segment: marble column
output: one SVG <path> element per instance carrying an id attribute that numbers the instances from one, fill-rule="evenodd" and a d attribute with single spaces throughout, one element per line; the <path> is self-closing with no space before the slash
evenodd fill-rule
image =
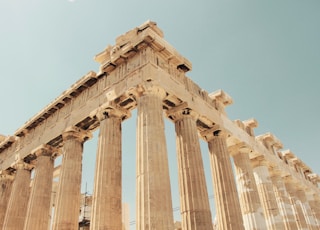
<path id="1" fill-rule="evenodd" d="M 34 153 L 38 156 L 35 162 L 35 173 L 31 189 L 31 192 L 28 205 L 27 214 L 26 220 L 24 226 L 24 230 L 30 230 L 28 229 L 36 230 L 40 230 L 47 229 L 49 225 L 51 210 L 51 201 L 53 177 L 54 162 L 52 157 L 53 149 L 48 146 L 44 146 Z"/>
<path id="2" fill-rule="evenodd" d="M 266 161 L 263 156 L 252 159 L 251 161 L 255 178 L 260 199 L 264 212 L 268 230 L 274 230 L 285 229 L 285 227 L 277 205 L 275 194 L 273 190 L 273 185 L 270 176 L 268 167 L 268 163 Z"/>
<path id="3" fill-rule="evenodd" d="M 309 188 L 305 190 L 305 192 L 306 198 L 311 210 L 311 213 L 313 217 L 314 221 L 315 229 L 320 229 L 320 223 L 317 217 L 317 209 L 318 207 L 316 206 L 317 204 L 315 200 L 315 193 Z"/>
<path id="4" fill-rule="evenodd" d="M 234 164 L 235 165 L 236 181 L 238 186 L 238 190 L 239 198 L 245 229 L 251 229 L 262 230 L 267 229 L 264 215 L 257 189 L 257 186 L 254 178 L 253 171 L 250 160 L 249 155 L 249 150 L 244 149 L 244 150 L 238 148 L 238 150 L 235 150 L 233 154 Z"/>
<path id="5" fill-rule="evenodd" d="M 23 229 L 24 224 L 26 217 L 27 207 L 30 193 L 31 171 L 31 166 L 23 162 L 20 162 L 15 165 L 16 169 L 16 173 L 11 192 L 3 225 L 3 230 L 12 230 Z"/>
<path id="6" fill-rule="evenodd" d="M 13 178 L 14 178 L 9 172 L 5 171 L 1 171 L 0 176 L 0 229 L 2 229 L 3 224 L 8 203 L 12 187 Z"/>
<path id="7" fill-rule="evenodd" d="M 286 190 L 285 185 L 281 176 L 281 171 L 278 167 L 274 167 L 270 172 L 271 179 L 273 186 L 274 191 L 280 214 L 282 216 L 285 227 L 286 230 L 294 230 L 298 228 L 298 225 L 295 216 L 288 194 Z"/>
<path id="8" fill-rule="evenodd" d="M 174 114 L 170 115 L 175 121 L 176 140 L 177 150 L 177 156 L 179 179 L 180 206 L 182 225 L 182 229 L 187 230 L 208 230 L 213 229 L 212 218 L 210 208 L 208 195 L 205 177 L 202 157 L 200 147 L 198 132 L 196 125 L 196 115 L 194 115 L 187 108 Z"/>
<path id="9" fill-rule="evenodd" d="M 320 230 L 320 194 L 314 193 L 313 196 L 313 200 L 312 205 L 315 215 L 315 217 L 317 221 L 317 222 Z"/>
<path id="10" fill-rule="evenodd" d="M 226 141 L 226 135 L 224 131 L 218 130 L 213 129 L 206 137 L 208 144 L 210 155 L 210 161 L 214 191 L 215 203 L 217 216 L 218 228 L 231 230 L 232 229 L 236 230 L 244 229 L 244 224 L 242 216 L 240 204 L 237 192 L 236 185 L 232 169 L 229 152 L 228 151 Z"/>
<path id="11" fill-rule="evenodd" d="M 63 138 L 62 156 L 61 173 L 60 171 L 59 181 L 55 205 L 54 212 L 53 230 L 63 230 L 78 229 L 79 213 L 79 207 L 81 195 L 81 183 L 82 163 L 83 143 L 88 134 L 83 131 L 75 128 L 68 130 L 62 134 Z"/>
<path id="12" fill-rule="evenodd" d="M 303 213 L 302 207 L 297 199 L 296 188 L 296 186 L 289 177 L 291 177 L 290 176 L 286 178 L 285 179 L 284 181 L 286 189 L 289 195 L 289 198 L 293 208 L 295 215 L 297 225 L 299 230 L 306 230 L 308 229 L 307 224 L 307 222 Z"/>
<path id="13" fill-rule="evenodd" d="M 90 227 L 93 230 L 100 229 L 117 230 L 122 229 L 122 168 L 121 135 L 121 124 L 124 112 L 114 109 L 109 109 L 100 112 L 97 115 L 100 121 L 100 129 L 98 141 L 98 146 L 96 160 L 95 177 L 92 209 Z"/>
<path id="14" fill-rule="evenodd" d="M 319 229 L 316 226 L 315 220 L 311 209 L 305 193 L 305 189 L 301 187 L 297 187 L 296 195 L 298 199 L 300 202 L 305 218 L 307 223 L 308 229 L 313 230 Z"/>
<path id="15" fill-rule="evenodd" d="M 137 147 L 136 170 L 136 184 L 137 188 L 136 199 L 136 229 L 140 230 L 163 229 L 174 229 L 171 192 L 168 160 L 163 118 L 162 101 L 165 95 L 165 91 L 155 88 L 149 89 L 137 98 Z"/>

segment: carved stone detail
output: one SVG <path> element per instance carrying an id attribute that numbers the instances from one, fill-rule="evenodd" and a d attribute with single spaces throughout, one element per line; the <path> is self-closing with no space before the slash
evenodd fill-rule
<path id="1" fill-rule="evenodd" d="M 138 107 L 137 130 L 137 229 L 174 229 L 171 199 L 171 193 L 163 114 L 175 123 L 177 143 L 182 223 L 182 229 L 212 229 L 212 221 L 201 154 L 199 144 L 199 137 L 208 142 L 218 218 L 216 224 L 219 229 L 265 229 L 262 218 L 266 220 L 267 229 L 294 229 L 296 224 L 299 229 L 316 228 L 320 223 L 320 193 L 319 189 L 320 177 L 290 150 L 280 151 L 284 145 L 273 134 L 269 133 L 255 137 L 253 130 L 258 124 L 255 119 L 230 121 L 226 113 L 226 106 L 232 104 L 232 98 L 221 89 L 209 94 L 185 74 L 192 69 L 191 63 L 177 52 L 163 37 L 163 33 L 154 22 L 149 21 L 118 37 L 114 45 L 109 46 L 94 58 L 101 65 L 97 73 L 90 71 L 82 77 L 47 106 L 24 124 L 11 136 L 0 136 L 0 229 L 45 229 L 49 218 L 47 219 L 49 192 L 53 175 L 60 180 L 53 183 L 57 199 L 51 202 L 54 206 L 54 216 L 52 229 L 78 229 L 82 153 L 83 143 L 91 137 L 91 132 L 101 127 L 97 161 L 93 210 L 92 229 L 101 228 L 120 229 L 121 202 L 121 122 L 131 116 L 131 111 Z M 234 156 L 241 206 L 237 195 L 230 160 L 230 156 Z M 60 154 L 63 162 L 52 172 L 53 161 Z M 260 209 L 256 189 L 264 212 L 264 218 Z M 30 182 L 30 170 L 34 170 L 34 179 Z M 28 202 L 30 184 L 32 191 Z"/>

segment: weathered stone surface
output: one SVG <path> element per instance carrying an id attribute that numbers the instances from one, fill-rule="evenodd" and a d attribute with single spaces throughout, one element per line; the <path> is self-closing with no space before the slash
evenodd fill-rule
<path id="1" fill-rule="evenodd" d="M 45 147 L 38 150 L 37 155 L 39 155 L 35 163 L 35 174 L 31 188 L 31 192 L 28 205 L 27 212 L 26 220 L 24 225 L 24 229 L 27 230 L 31 229 L 36 230 L 41 230 L 46 229 L 49 225 L 50 216 L 51 212 L 51 198 L 54 163 L 52 156 L 54 151 L 50 148 Z"/>
<path id="2" fill-rule="evenodd" d="M 2 229 L 3 224 L 7 208 L 12 187 L 13 177 L 9 172 L 4 171 L 0 173 L 0 229 Z"/>
<path id="3" fill-rule="evenodd" d="M 243 152 L 239 149 L 233 156 L 235 168 L 237 185 L 238 185 L 238 190 L 239 198 L 245 229 L 267 229 L 265 219 L 258 192 L 256 183 L 254 178 L 253 171 L 250 161 L 248 152 Z"/>
<path id="4" fill-rule="evenodd" d="M 121 135 L 121 125 L 123 114 L 113 109 L 101 111 L 99 115 L 101 116 L 100 121 L 100 129 L 96 162 L 93 202 L 90 229 L 94 230 L 97 229 L 105 229 L 116 230 L 122 228 L 122 184 L 122 174 Z"/>
<path id="5" fill-rule="evenodd" d="M 138 98 L 137 119 L 137 141 L 136 180 L 137 186 L 136 215 L 137 213 L 136 225 L 137 229 L 141 230 L 162 229 L 173 229 L 173 220 L 172 203 L 167 152 L 166 142 L 164 130 L 164 126 L 162 106 L 162 100 L 165 95 L 163 90 L 154 87 L 146 92 Z"/>
<path id="6" fill-rule="evenodd" d="M 303 211 L 304 216 L 306 220 L 308 229 L 314 230 L 318 229 L 319 225 L 317 228 L 316 223 L 316 222 L 313 214 L 308 201 L 304 190 L 298 186 L 298 189 L 296 193 L 297 198 L 298 198 L 301 205 L 301 207 Z"/>
<path id="7" fill-rule="evenodd" d="M 16 173 L 11 192 L 3 225 L 3 230 L 12 230 L 23 229 L 24 224 L 26 217 L 27 208 L 30 192 L 31 172 L 31 167 L 23 162 L 19 162 L 16 166 Z"/>
<path id="8" fill-rule="evenodd" d="M 180 203 L 180 209 L 182 221 L 182 229 L 190 230 L 194 229 L 205 230 L 213 229 L 212 222 L 212 218 L 209 203 L 207 190 L 200 147 L 198 138 L 195 118 L 190 114 L 188 110 L 181 110 L 183 111 L 178 111 L 174 114 L 176 135 L 177 155 L 179 179 Z"/>
<path id="9" fill-rule="evenodd" d="M 297 193 L 296 186 L 292 180 L 289 177 L 284 179 L 284 181 L 287 192 L 288 192 L 290 201 L 292 205 L 295 216 L 296 222 L 298 226 L 298 229 L 308 229 L 307 224 L 306 218 L 304 215 L 303 210 L 301 206 L 301 202 L 299 201 L 297 197 Z"/>
<path id="10" fill-rule="evenodd" d="M 267 225 L 267 229 L 274 230 L 285 229 L 284 223 L 280 214 L 275 195 L 273 189 L 272 181 L 271 180 L 267 162 L 262 158 L 251 159 L 254 175 L 256 182 L 258 190 L 259 195 L 264 212 Z"/>
<path id="11" fill-rule="evenodd" d="M 313 194 L 314 201 L 312 206 L 314 211 L 314 214 L 316 218 L 317 222 L 317 226 L 320 226 L 320 195 L 318 194 Z"/>
<path id="12" fill-rule="evenodd" d="M 72 129 L 63 133 L 63 148 L 62 153 L 63 155 L 57 195 L 55 204 L 54 215 L 53 230 L 65 230 L 76 229 L 78 228 L 79 210 L 80 196 L 81 180 L 82 160 L 83 142 L 87 136 L 87 134 L 77 129 Z"/>
<path id="13" fill-rule="evenodd" d="M 138 107 L 137 136 L 137 229 L 174 229 L 171 199 L 170 181 L 162 111 L 176 125 L 179 169 L 179 180 L 182 221 L 182 229 L 212 229 L 212 220 L 199 145 L 199 137 L 209 142 L 209 146 L 216 203 L 218 212 L 217 225 L 219 229 L 243 229 L 243 220 L 245 229 L 265 229 L 253 182 L 255 181 L 267 224 L 267 229 L 294 229 L 294 219 L 299 229 L 314 229 L 319 226 L 320 220 L 319 177 L 303 162 L 289 150 L 279 152 L 283 145 L 271 132 L 254 138 L 253 128 L 258 124 L 255 120 L 239 121 L 229 120 L 224 106 L 232 104 L 232 98 L 221 90 L 209 94 L 184 74 L 192 69 L 191 63 L 177 52 L 163 37 L 163 33 L 154 22 L 149 21 L 118 37 L 115 45 L 109 46 L 94 58 L 100 65 L 98 73 L 91 71 L 74 84 L 22 126 L 11 136 L 0 136 L 0 208 L 0 225 L 5 224 L 4 229 L 22 229 L 25 221 L 26 228 L 41 229 L 40 224 L 35 228 L 35 215 L 43 225 L 49 220 L 44 220 L 48 203 L 54 206 L 53 229 L 77 229 L 78 225 L 81 173 L 82 145 L 86 134 L 92 132 L 100 126 L 101 130 L 97 162 L 92 229 L 103 228 L 120 229 L 121 204 L 121 156 L 120 127 L 121 121 L 130 117 L 130 111 Z M 43 192 L 50 189 L 49 181 L 53 173 L 56 178 L 57 170 L 52 171 L 50 160 L 34 153 L 44 144 L 62 150 L 63 161 L 60 166 L 59 181 L 54 181 L 53 191 L 57 191 L 55 200 L 45 196 Z M 226 150 L 240 145 L 246 147 L 246 154 L 233 155 L 239 184 L 240 207 L 230 163 L 230 153 Z M 28 201 L 30 178 L 30 170 L 20 170 L 21 162 L 37 162 L 30 201 Z M 7 199 L 11 184 L 7 177 L 3 177 L 3 172 L 13 173 L 15 170 L 17 174 L 12 186 L 10 199 Z M 125 115 L 113 117 L 110 113 L 115 107 Z M 227 135 L 223 138 L 213 133 L 218 130 L 224 130 Z M 249 165 L 253 163 L 254 181 Z M 28 217 L 24 222 L 28 203 Z M 65 132 L 70 126 L 75 129 Z M 284 178 L 285 187 L 280 178 Z M 290 176 L 290 183 L 285 179 Z M 275 166 L 279 167 L 274 174 Z M 257 159 L 264 159 L 262 163 Z"/>
<path id="14" fill-rule="evenodd" d="M 221 130 L 213 131 L 212 136 L 208 137 L 208 143 L 210 155 L 210 161 L 212 173 L 212 177 L 214 189 L 214 194 L 216 199 L 215 202 L 217 213 L 217 220 L 219 229 L 244 229 L 244 225 L 242 217 L 240 205 L 235 182 L 233 175 L 232 168 L 230 160 L 230 156 L 227 149 L 226 139 L 226 135 Z"/>
<path id="15" fill-rule="evenodd" d="M 282 215 L 284 226 L 285 224 L 285 229 L 290 230 L 297 229 L 298 227 L 294 214 L 292 206 L 289 197 L 289 195 L 286 190 L 284 182 L 280 174 L 280 170 L 277 168 L 273 168 L 270 173 L 271 179 L 273 186 L 275 195 L 279 210 L 281 217 Z"/>

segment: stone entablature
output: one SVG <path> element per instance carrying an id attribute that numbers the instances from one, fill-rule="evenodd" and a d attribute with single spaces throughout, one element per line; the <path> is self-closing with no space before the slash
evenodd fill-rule
<path id="1" fill-rule="evenodd" d="M 236 191 L 229 162 L 229 156 L 237 157 L 239 167 L 249 172 L 251 181 L 254 173 L 257 182 L 259 195 L 262 202 L 266 196 L 276 199 L 274 194 L 264 194 L 264 188 L 272 188 L 272 182 L 270 175 L 288 178 L 286 186 L 291 189 L 290 182 L 308 190 L 315 200 L 310 207 L 315 207 L 320 193 L 318 185 L 320 177 L 290 151 L 281 151 L 283 143 L 270 133 L 255 137 L 253 129 L 259 124 L 254 119 L 232 121 L 227 117 L 225 106 L 232 104 L 232 98 L 221 89 L 209 94 L 185 75 L 192 68 L 190 62 L 179 54 L 163 37 L 163 33 L 154 23 L 149 21 L 117 38 L 115 45 L 109 46 L 94 58 L 101 65 L 98 73 L 91 71 L 73 85 L 16 131 L 13 136 L 0 136 L 0 174 L 6 173 L 15 174 L 17 164 L 23 162 L 32 164 L 39 156 L 36 151 L 43 146 L 49 146 L 52 159 L 61 154 L 68 159 L 61 164 L 62 178 L 66 180 L 58 185 L 60 193 L 57 199 L 61 200 L 57 208 L 64 207 L 67 202 L 78 203 L 72 201 L 72 196 L 60 199 L 64 190 L 68 185 L 68 180 L 72 174 L 71 168 L 75 166 L 75 171 L 81 174 L 80 158 L 72 158 L 82 153 L 82 143 L 90 138 L 90 133 L 104 124 L 109 127 L 118 124 L 113 129 L 117 131 L 116 139 L 110 142 L 106 141 L 107 134 L 102 134 L 101 154 L 103 155 L 108 147 L 115 145 L 110 151 L 120 156 L 121 121 L 130 118 L 131 110 L 138 108 L 140 112 L 138 117 L 142 119 L 146 112 L 153 117 L 157 117 L 157 129 L 151 121 L 139 120 L 138 129 L 141 140 L 139 139 L 138 157 L 147 160 L 139 162 L 139 177 L 163 175 L 163 184 L 154 185 L 149 181 L 140 180 L 138 189 L 141 212 L 137 225 L 140 230 L 153 224 L 161 230 L 161 221 L 151 214 L 162 211 L 161 218 L 166 218 L 167 226 L 173 227 L 173 220 L 169 213 L 171 198 L 170 189 L 165 187 L 167 205 L 162 205 L 160 200 L 150 201 L 148 197 L 153 197 L 151 193 L 147 196 L 143 195 L 149 187 L 157 191 L 168 185 L 165 143 L 161 126 L 163 114 L 175 123 L 180 148 L 178 153 L 181 160 L 179 167 L 179 180 L 187 184 L 186 188 L 192 188 L 188 194 L 180 194 L 182 205 L 183 218 L 182 225 L 185 229 L 200 228 L 202 223 L 194 221 L 193 215 L 202 215 L 206 224 L 205 229 L 212 229 L 212 224 L 206 216 L 211 216 L 206 199 L 206 186 L 200 177 L 202 164 L 198 148 L 194 150 L 198 158 L 192 166 L 189 160 L 185 158 L 191 149 L 198 145 L 189 145 L 188 140 L 195 141 L 200 137 L 209 143 L 211 164 L 221 166 L 228 178 L 228 184 L 221 180 L 220 170 L 213 170 L 215 189 Z M 217 197 L 220 202 L 228 201 L 225 207 L 217 207 L 220 223 L 226 219 L 225 226 L 237 226 L 239 230 L 243 224 L 240 217 L 232 220 L 231 216 L 240 216 L 240 210 L 235 209 L 233 215 L 226 210 L 239 206 L 235 192 L 231 198 Z M 156 157 L 162 165 L 154 171 L 144 171 L 144 167 L 154 167 L 149 154 L 154 154 L 159 142 L 163 144 L 160 155 Z M 280 218 L 278 210 L 274 219 L 270 213 L 265 213 L 268 228 L 274 229 L 280 226 Z M 94 184 L 97 189 L 105 183 L 115 186 L 108 173 L 104 175 L 105 170 L 96 170 L 97 177 L 106 182 Z M 121 185 L 110 190 L 116 194 L 114 203 L 121 204 Z M 78 192 L 79 183 L 77 174 L 71 187 L 77 199 L 81 196 Z M 244 222 L 246 229 L 262 211 L 256 211 L 255 215 L 247 216 Z M 62 215 L 53 222 L 56 230 L 66 220 L 61 220 L 66 217 Z M 194 199 L 197 195 L 200 202 L 191 207 L 195 213 L 186 206 Z M 280 183 L 275 194 L 284 195 L 280 191 L 285 185 Z M 103 192 L 98 190 L 96 196 L 108 199 Z M 315 225 L 309 212 L 309 225 Z M 292 206 L 296 206 L 295 197 L 291 199 Z M 114 159 L 115 164 L 121 165 L 120 159 Z M 246 157 L 246 162 L 240 161 L 239 156 Z M 252 199 L 243 193 L 243 199 Z M 201 185 L 192 187 L 197 180 Z M 97 210 L 93 210 L 94 215 L 98 216 Z M 295 210 L 301 210 L 300 203 Z M 217 195 L 226 194 L 218 191 Z M 269 208 L 265 203 L 265 211 Z M 71 163 L 77 161 L 77 166 Z M 115 174 L 120 179 L 120 173 Z M 305 197 L 300 192 L 299 197 Z M 181 190 L 185 189 L 182 183 Z M 152 107 L 152 112 L 147 109 Z M 52 169 L 52 175 L 56 172 Z M 94 224 L 100 224 L 99 220 Z"/>

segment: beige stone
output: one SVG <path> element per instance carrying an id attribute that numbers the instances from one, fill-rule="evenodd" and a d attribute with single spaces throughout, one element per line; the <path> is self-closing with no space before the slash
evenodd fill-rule
<path id="1" fill-rule="evenodd" d="M 319 227 L 320 225 L 320 195 L 318 194 L 313 194 L 314 202 L 313 206 L 315 215 L 318 225 Z"/>
<path id="2" fill-rule="evenodd" d="M 257 186 L 254 178 L 253 171 L 250 160 L 250 153 L 252 152 L 251 148 L 240 142 L 233 145 L 234 146 L 229 146 L 228 149 L 230 153 L 233 157 L 234 164 L 239 198 L 245 229 L 266 229 L 266 223 L 263 211 L 258 193 Z M 236 120 L 234 121 L 239 127 L 245 131 L 254 139 L 254 128 L 258 127 L 258 122 L 254 119 L 249 119 L 244 121 Z"/>
<path id="3" fill-rule="evenodd" d="M 301 207 L 301 203 L 297 198 L 297 188 L 291 177 L 287 177 L 284 181 L 286 189 L 289 195 L 289 198 L 293 208 L 297 225 L 298 225 L 298 229 L 304 229 L 302 230 L 308 229 L 307 222 L 306 218 L 303 212 L 302 205 Z"/>
<path id="4" fill-rule="evenodd" d="M 28 201 L 30 193 L 31 171 L 31 166 L 23 162 L 19 162 L 16 166 L 16 173 L 11 192 L 9 200 L 3 225 L 3 230 L 12 230 L 23 229 L 24 224 L 26 216 Z"/>
<path id="5" fill-rule="evenodd" d="M 35 229 L 34 225 L 36 213 L 43 210 L 37 221 L 53 223 L 52 229 L 78 229 L 78 221 L 80 197 L 82 147 L 87 135 L 100 127 L 102 135 L 99 142 L 92 223 L 92 228 L 104 228 L 107 222 L 107 228 L 121 229 L 121 148 L 119 125 L 121 121 L 130 117 L 130 112 L 137 108 L 138 112 L 137 125 L 137 180 L 136 225 L 137 229 L 174 229 L 169 172 L 164 127 L 163 114 L 176 124 L 178 164 L 182 229 L 212 229 L 212 219 L 198 138 L 203 138 L 209 145 L 216 204 L 218 212 L 217 227 L 221 229 L 265 229 L 255 190 L 253 181 L 250 166 L 251 162 L 259 197 L 268 229 L 294 229 L 293 215 L 299 229 L 314 228 L 318 227 L 320 222 L 320 193 L 319 189 L 320 177 L 297 156 L 289 150 L 279 151 L 283 145 L 271 132 L 255 138 L 253 129 L 258 123 L 253 119 L 242 121 L 229 119 L 224 106 L 232 104 L 232 98 L 221 89 L 209 94 L 189 78 L 185 74 L 192 69 L 192 64 L 164 39 L 163 33 L 154 22 L 149 21 L 118 37 L 114 45 L 110 45 L 95 57 L 100 66 L 97 72 L 90 71 L 24 124 L 11 136 L 0 136 L 0 183 L 3 189 L 0 194 L 0 224 L 4 221 L 5 225 L 4 229 L 23 229 L 24 221 L 27 228 Z M 42 192 L 48 190 L 51 171 L 50 160 L 36 153 L 43 145 L 62 151 L 62 164 L 57 166 L 53 173 L 52 197 L 45 197 Z M 22 170 L 20 166 L 22 162 L 35 163 L 35 172 L 30 201 L 28 199 L 31 168 Z M 234 155 L 239 192 L 236 188 L 230 162 L 230 155 Z M 16 175 L 12 186 L 10 199 L 5 199 L 11 188 L 10 175 L 3 176 L 3 172 Z M 48 203 L 54 206 L 53 217 L 45 218 Z M 219 136 L 217 130 L 223 130 L 224 137 Z M 111 114 L 116 111 L 122 111 L 115 117 Z M 52 159 L 61 153 L 55 152 Z M 232 153 L 228 149 L 238 150 Z M 272 174 L 276 166 L 276 175 Z M 38 174 L 46 174 L 39 178 Z M 284 186 L 280 179 L 284 178 Z M 33 208 L 39 202 L 39 207 Z M 308 194 L 301 193 L 308 190 Z"/>
<path id="6" fill-rule="evenodd" d="M 308 229 L 314 230 L 318 229 L 316 225 L 316 222 L 313 214 L 306 196 L 304 189 L 298 186 L 296 193 L 297 199 L 298 199 L 300 204 L 303 211 L 303 213 L 307 223 Z"/>
<path id="7" fill-rule="evenodd" d="M 127 203 L 122 203 L 122 230 L 130 230 L 130 213 L 129 204 Z"/>
<path id="8" fill-rule="evenodd" d="M 227 149 L 226 139 L 226 135 L 223 131 L 219 130 L 215 130 L 209 138 L 208 143 L 210 155 L 210 161 L 212 173 L 212 177 L 214 188 L 215 202 L 217 214 L 218 229 L 244 229 L 244 227 L 239 200 L 237 193 L 235 181 L 233 175 L 232 168 L 230 160 L 230 156 Z"/>
<path id="9" fill-rule="evenodd" d="M 289 198 L 289 195 L 286 190 L 284 182 L 280 174 L 280 169 L 278 168 L 273 168 L 270 173 L 271 179 L 273 186 L 275 195 L 279 210 L 281 216 L 282 216 L 285 227 L 285 229 L 291 230 L 296 229 L 298 228 L 297 221 L 296 221 L 293 208 Z"/>
<path id="10" fill-rule="evenodd" d="M 273 185 L 270 176 L 268 163 L 266 162 L 264 158 L 256 158 L 251 160 L 253 168 L 254 175 L 256 182 L 259 195 L 264 212 L 267 225 L 267 229 L 274 230 L 285 229 L 284 223 L 280 214 L 279 208 L 278 207 L 277 202 L 273 188 Z"/>
<path id="11" fill-rule="evenodd" d="M 0 143 L 4 141 L 6 138 L 6 136 L 0 134 Z"/>
<path id="12" fill-rule="evenodd" d="M 76 229 L 78 228 L 79 208 L 80 198 L 81 178 L 82 160 L 83 142 L 86 138 L 88 134 L 76 129 L 71 129 L 63 133 L 63 148 L 62 152 L 63 156 L 58 188 L 56 200 L 55 205 L 54 213 L 53 230 L 65 230 Z"/>
<path id="13" fill-rule="evenodd" d="M 45 147 L 38 150 L 35 154 L 38 155 L 35 164 L 35 175 L 33 181 L 32 187 L 27 210 L 26 220 L 24 225 L 24 229 L 27 230 L 31 229 L 36 230 L 41 230 L 46 229 L 49 225 L 49 218 L 51 211 L 51 193 L 52 189 L 53 169 L 54 163 L 52 158 L 53 150 L 49 147 Z"/>
<path id="14" fill-rule="evenodd" d="M 315 194 L 311 191 L 310 190 L 306 190 L 306 196 L 307 200 L 309 203 L 311 210 L 312 216 L 313 214 L 314 222 L 315 226 L 319 226 L 320 229 L 320 222 L 318 218 L 320 214 L 319 211 L 318 203 L 317 203 Z"/>
<path id="15" fill-rule="evenodd" d="M 0 173 L 0 229 L 2 229 L 3 224 L 7 208 L 12 187 L 13 177 L 8 171 L 3 171 L 1 172 Z"/>
<path id="16" fill-rule="evenodd" d="M 213 229 L 207 189 L 204 172 L 199 140 L 196 127 L 196 120 L 192 112 L 187 109 L 178 110 L 170 111 L 170 116 L 174 118 L 175 122 L 177 153 L 179 181 L 180 201 L 180 209 L 182 221 L 182 229 L 188 230 L 197 229 L 201 229 L 206 230 Z"/>
<path id="17" fill-rule="evenodd" d="M 170 183 L 169 173 L 169 169 L 164 126 L 162 106 L 162 100 L 165 94 L 163 90 L 156 88 L 151 88 L 138 98 L 137 119 L 137 141 L 136 180 L 137 185 L 136 216 L 136 229 L 142 230 L 161 229 L 173 229 L 173 220 L 172 203 Z"/>
<path id="18" fill-rule="evenodd" d="M 100 129 L 96 161 L 95 178 L 93 200 L 92 215 L 90 229 L 104 229 L 117 230 L 122 228 L 122 210 L 121 206 L 122 202 L 122 177 L 121 133 L 121 124 L 124 113 L 115 109 L 108 109 L 100 112 Z"/>
<path id="19" fill-rule="evenodd" d="M 256 183 L 254 178 L 253 171 L 249 157 L 249 153 L 245 150 L 239 149 L 233 156 L 237 181 L 239 198 L 245 229 L 266 229 L 266 224 L 264 215 L 263 211 L 259 197 Z"/>

